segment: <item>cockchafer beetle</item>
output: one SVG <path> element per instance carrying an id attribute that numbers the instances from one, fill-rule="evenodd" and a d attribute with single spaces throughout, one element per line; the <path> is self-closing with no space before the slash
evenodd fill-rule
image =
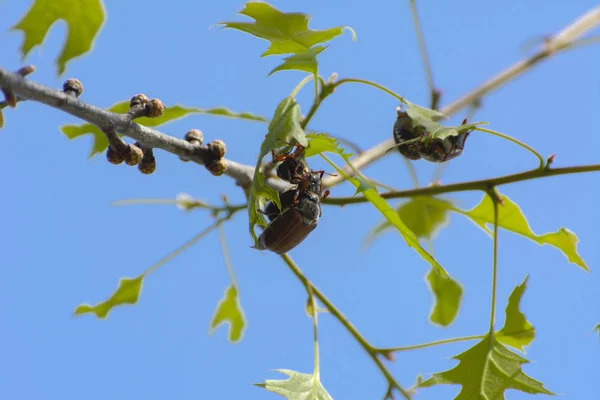
<path id="1" fill-rule="evenodd" d="M 323 171 L 311 171 L 300 176 L 292 177 L 298 181 L 298 187 L 290 190 L 284 191 L 279 194 L 282 207 L 281 212 L 275 203 L 269 202 L 262 213 L 266 214 L 271 222 L 259 236 L 256 248 L 260 250 L 269 250 L 281 255 L 293 249 L 305 239 L 316 227 L 322 212 L 319 200 L 328 196 L 330 191 L 323 192 L 322 181 Z"/>
<path id="2" fill-rule="evenodd" d="M 294 184 L 299 183 L 299 179 L 308 173 L 309 171 L 308 165 L 302 154 L 304 150 L 303 146 L 296 144 L 296 150 L 292 152 L 291 150 L 284 154 L 280 154 L 276 155 L 272 150 L 272 156 L 273 162 L 282 162 L 276 169 L 277 175 L 279 178 Z"/>
<path id="3" fill-rule="evenodd" d="M 399 107 L 397 110 L 397 119 L 394 125 L 393 134 L 394 140 L 398 146 L 399 152 L 405 157 L 412 160 L 417 160 L 421 158 L 420 150 L 421 146 L 421 142 L 414 142 L 406 145 L 402 145 L 403 142 L 421 137 L 425 134 L 423 128 L 418 129 L 413 128 L 412 121 L 406 112 L 402 112 Z"/>
<path id="4" fill-rule="evenodd" d="M 462 132 L 457 136 L 450 136 L 444 139 L 439 139 L 435 138 L 430 140 L 424 140 L 421 147 L 420 152 L 422 158 L 428 161 L 438 163 L 445 162 L 455 158 L 462 153 L 467 138 L 471 131 L 471 130 Z M 462 125 L 466 124 L 467 120 L 463 119 Z"/>

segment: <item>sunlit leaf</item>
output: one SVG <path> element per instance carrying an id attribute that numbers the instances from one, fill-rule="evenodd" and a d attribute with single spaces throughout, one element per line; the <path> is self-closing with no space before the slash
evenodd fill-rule
<path id="1" fill-rule="evenodd" d="M 506 317 L 504 326 L 500 331 L 496 332 L 496 337 L 500 342 L 518 349 L 524 352 L 526 346 L 527 346 L 535 339 L 535 329 L 519 309 L 521 299 L 526 289 L 528 277 L 526 277 L 523 282 L 515 287 L 509 298 L 506 310 Z"/>
<path id="2" fill-rule="evenodd" d="M 242 337 L 246 322 L 244 315 L 239 302 L 237 290 L 235 285 L 230 285 L 226 290 L 224 296 L 218 304 L 210 326 L 210 331 L 212 334 L 220 324 L 227 322 L 229 323 L 229 341 L 234 343 L 239 341 Z"/>
<path id="3" fill-rule="evenodd" d="M 292 69 L 314 73 L 317 69 L 316 57 L 326 47 L 316 45 L 325 43 L 342 34 L 344 28 L 350 29 L 354 40 L 356 39 L 354 31 L 348 27 L 340 26 L 324 30 L 312 30 L 307 27 L 311 16 L 300 13 L 283 13 L 266 2 L 248 2 L 239 14 L 244 15 L 254 20 L 253 22 L 223 22 L 218 24 L 226 28 L 236 29 L 247 33 L 270 42 L 270 46 L 261 56 L 285 54 L 292 54 L 296 55 L 286 59 L 283 64 L 273 70 L 271 74 L 279 70 Z"/>
<path id="4" fill-rule="evenodd" d="M 285 57 L 283 63 L 273 69 L 269 74 L 269 76 L 276 72 L 284 70 L 296 70 L 308 72 L 312 74 L 317 74 L 318 68 L 317 56 L 327 47 L 321 46 L 315 46 L 314 48 L 304 52 L 298 53 L 288 57 Z"/>
<path id="5" fill-rule="evenodd" d="M 308 146 L 305 150 L 304 154 L 306 158 L 309 158 L 324 152 L 328 152 L 336 154 L 342 158 L 347 161 L 354 155 L 350 153 L 346 153 L 344 149 L 340 147 L 339 142 L 334 138 L 326 134 L 322 133 L 312 133 L 305 136 L 309 139 Z"/>
<path id="6" fill-rule="evenodd" d="M 41 45 L 49 29 L 56 21 L 63 20 L 67 25 L 67 36 L 65 44 L 57 60 L 58 68 L 58 75 L 62 74 L 68 61 L 89 51 L 96 36 L 104 21 L 104 8 L 101 0 L 35 0 L 33 4 L 21 21 L 14 26 L 12 30 L 21 30 L 24 34 L 24 41 L 21 47 L 21 52 L 23 57 L 27 56 L 31 49 L 37 45 Z"/>
<path id="7" fill-rule="evenodd" d="M 136 278 L 122 278 L 119 282 L 117 290 L 105 301 L 97 304 L 93 306 L 86 304 L 79 305 L 74 312 L 74 316 L 90 313 L 94 314 L 101 319 L 106 319 L 110 311 L 117 306 L 127 304 L 134 304 L 138 301 L 139 295 L 141 291 L 144 275 L 141 275 Z"/>
<path id="8" fill-rule="evenodd" d="M 347 177 L 347 179 L 356 189 L 356 194 L 361 193 L 389 222 L 394 227 L 398 230 L 405 241 L 412 248 L 435 269 L 439 274 L 448 278 L 448 274 L 435 258 L 422 247 L 416 235 L 404 223 L 396 211 L 392 209 L 386 201 L 379 195 L 374 187 L 367 181 L 360 176 L 356 177 Z M 331 148 L 327 146 L 322 146 L 323 150 L 316 152 L 317 146 L 312 150 L 313 154 L 319 154 L 322 152 L 329 152 L 340 155 L 345 154 L 344 150 L 340 148 L 336 141 L 328 142 L 337 144 L 335 148 Z M 343 171 L 333 164 L 339 173 L 343 174 Z M 346 157 L 342 156 L 350 166 L 351 165 Z"/>
<path id="9" fill-rule="evenodd" d="M 275 370 L 290 377 L 284 380 L 267 380 L 263 383 L 257 384 L 256 385 L 264 388 L 269 391 L 273 392 L 282 396 L 289 400 L 332 400 L 332 398 L 321 384 L 318 375 L 312 374 L 306 374 L 284 369 Z"/>
<path id="10" fill-rule="evenodd" d="M 429 135 L 425 140 L 436 139 L 445 139 L 451 136 L 458 136 L 460 133 L 472 130 L 480 125 L 487 124 L 487 122 L 479 122 L 455 126 L 444 126 L 438 123 L 437 121 L 447 118 L 445 115 L 437 111 L 419 106 L 405 99 L 406 107 L 406 111 L 412 122 L 413 127 L 421 126 L 425 128 Z"/>
<path id="11" fill-rule="evenodd" d="M 502 228 L 526 237 L 541 245 L 547 244 L 555 247 L 562 251 L 569 261 L 577 265 L 586 271 L 590 271 L 588 267 L 577 251 L 578 238 L 574 233 L 565 228 L 561 228 L 556 232 L 548 233 L 539 235 L 534 233 L 531 229 L 524 215 L 519 207 L 507 197 L 502 195 L 504 205 L 499 207 L 498 226 Z M 477 225 L 489 233 L 488 225 L 493 225 L 494 219 L 494 208 L 493 201 L 487 194 L 476 207 L 468 211 L 455 210 L 468 217 Z"/>
<path id="12" fill-rule="evenodd" d="M 432 239 L 441 229 L 447 225 L 449 211 L 454 208 L 453 203 L 445 199 L 430 197 L 415 197 L 401 205 L 397 210 L 402 220 L 411 231 L 413 231 L 418 238 L 428 239 Z M 371 231 L 366 238 L 364 244 L 366 246 L 370 245 L 374 239 L 391 228 L 393 226 L 385 219 Z"/>
<path id="13" fill-rule="evenodd" d="M 459 361 L 458 365 L 452 369 L 434 375 L 420 384 L 419 387 L 428 387 L 440 384 L 458 384 L 462 386 L 461 390 L 455 400 L 465 400 L 484 399 L 505 400 L 504 391 L 512 389 L 531 394 L 541 394 L 554 395 L 544 387 L 542 383 L 526 375 L 522 370 L 522 365 L 529 361 L 513 352 L 488 335 L 484 339 L 469 349 L 453 358 Z"/>
<path id="14" fill-rule="evenodd" d="M 255 247 L 257 243 L 257 236 L 254 229 L 255 225 L 266 226 L 267 224 L 265 218 L 257 210 L 261 207 L 260 200 L 263 199 L 274 201 L 281 210 L 280 200 L 277 192 L 268 185 L 266 183 L 260 168 L 263 158 L 273 150 L 282 146 L 283 142 L 294 142 L 306 147 L 308 143 L 300 122 L 301 117 L 299 105 L 293 97 L 287 97 L 280 102 L 269 125 L 268 132 L 262 144 L 250 190 L 248 204 L 249 224 L 249 228 L 253 241 Z"/>
<path id="15" fill-rule="evenodd" d="M 457 316 L 460 305 L 463 290 L 459 283 L 451 277 L 445 277 L 440 275 L 436 270 L 432 268 L 427 275 L 426 278 L 430 288 L 435 298 L 435 302 L 429 317 L 431 322 L 444 326 L 449 326 Z"/>
<path id="16" fill-rule="evenodd" d="M 230 118 L 262 122 L 268 122 L 265 118 L 248 113 L 235 113 L 225 108 L 220 107 L 216 108 L 204 109 L 174 105 L 166 108 L 162 116 L 155 118 L 150 118 L 144 117 L 136 119 L 135 122 L 148 127 L 156 127 L 178 119 L 190 114 L 205 114 Z M 96 126 L 88 123 L 77 125 L 65 125 L 60 128 L 62 132 L 67 138 L 72 139 L 89 134 L 93 136 L 93 145 L 89 157 L 91 158 L 96 154 L 104 152 L 108 146 L 108 141 L 105 134 Z M 129 109 L 129 101 L 122 101 L 111 106 L 108 110 L 115 113 L 126 113 Z"/>

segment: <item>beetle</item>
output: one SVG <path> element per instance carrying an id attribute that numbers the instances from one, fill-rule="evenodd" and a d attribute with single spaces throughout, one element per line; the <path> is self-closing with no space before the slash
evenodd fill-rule
<path id="1" fill-rule="evenodd" d="M 323 192 L 322 179 L 325 171 L 311 171 L 300 176 L 296 175 L 292 178 L 298 182 L 298 187 L 278 193 L 282 208 L 281 212 L 274 202 L 267 204 L 264 211 L 258 210 L 268 216 L 270 222 L 258 238 L 258 244 L 255 248 L 262 250 L 269 250 L 281 255 L 293 249 L 305 239 L 316 227 L 322 212 L 320 204 L 321 199 L 329 196 L 329 190 Z"/>
<path id="2" fill-rule="evenodd" d="M 460 132 L 457 136 L 449 136 L 444 139 L 434 138 L 428 141 L 424 141 L 421 147 L 420 152 L 422 158 L 428 161 L 438 163 L 445 162 L 455 158 L 462 154 L 466 140 L 472 130 Z M 466 124 L 467 120 L 463 119 L 462 125 Z"/>
<path id="3" fill-rule="evenodd" d="M 278 166 L 276 170 L 278 177 L 291 183 L 295 184 L 299 183 L 299 179 L 308 173 L 309 171 L 308 165 L 302 154 L 305 148 L 297 143 L 296 146 L 296 150 L 292 152 L 291 150 L 284 154 L 278 154 L 277 156 L 273 150 L 272 155 L 273 162 L 282 162 Z"/>
<path id="4" fill-rule="evenodd" d="M 421 142 L 416 142 L 404 145 L 401 143 L 424 136 L 425 132 L 422 127 L 413 128 L 412 121 L 406 112 L 402 112 L 398 107 L 397 112 L 397 119 L 394 125 L 393 132 L 393 138 L 398 147 L 399 152 L 405 157 L 411 160 L 417 160 L 421 158 L 420 150 L 422 145 Z"/>

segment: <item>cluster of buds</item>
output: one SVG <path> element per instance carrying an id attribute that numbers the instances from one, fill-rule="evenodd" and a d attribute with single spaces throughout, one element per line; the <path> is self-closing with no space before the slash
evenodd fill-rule
<path id="1" fill-rule="evenodd" d="M 106 157 L 109 162 L 116 165 L 120 164 L 124 162 L 128 165 L 133 166 L 137 165 L 140 172 L 144 174 L 152 174 L 156 169 L 156 160 L 154 156 L 152 148 L 145 146 L 139 142 L 132 144 L 126 144 L 114 130 L 108 130 L 103 133 L 105 133 L 109 142 L 109 146 L 106 153 Z M 137 94 L 130 99 L 130 107 L 126 114 L 133 120 L 141 117 L 156 118 L 163 115 L 165 108 L 162 102 L 158 99 L 149 99 L 145 94 Z M 64 86 L 67 87 L 67 82 Z"/>
<path id="2" fill-rule="evenodd" d="M 226 144 L 221 140 L 216 139 L 205 145 L 203 143 L 203 133 L 197 129 L 191 129 L 185 134 L 184 139 L 195 147 L 195 151 L 197 151 L 199 155 L 204 162 L 205 167 L 215 176 L 219 176 L 223 174 L 227 167 L 226 160 L 223 158 L 226 152 Z M 181 158 L 182 161 L 190 161 L 185 158 Z"/>

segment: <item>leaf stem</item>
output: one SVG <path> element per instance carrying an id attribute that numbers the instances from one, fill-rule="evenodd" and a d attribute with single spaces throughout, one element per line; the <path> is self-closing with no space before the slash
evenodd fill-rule
<path id="1" fill-rule="evenodd" d="M 295 97 L 301 88 L 307 83 L 311 80 L 315 78 L 315 76 L 313 75 L 308 75 L 308 76 L 303 79 L 303 80 L 299 82 L 292 92 L 291 91 L 290 97 Z"/>
<path id="2" fill-rule="evenodd" d="M 341 85 L 345 83 L 357 83 L 366 85 L 374 87 L 385 92 L 398 100 L 405 105 L 405 99 L 393 91 L 381 85 L 369 80 L 356 78 L 342 78 L 333 84 L 334 88 Z"/>
<path id="3" fill-rule="evenodd" d="M 492 297 L 491 301 L 490 324 L 489 334 L 492 339 L 489 346 L 493 346 L 493 341 L 495 317 L 496 303 L 497 279 L 497 269 L 498 247 L 498 220 L 499 210 L 498 208 L 500 199 L 497 192 L 493 188 L 488 191 L 488 194 L 493 201 L 494 209 L 494 218 L 493 241 L 493 262 L 492 285 Z"/>
<path id="4" fill-rule="evenodd" d="M 538 158 L 540 164 L 539 167 L 540 169 L 544 168 L 545 164 L 544 157 L 539 154 L 536 150 L 524 143 L 508 135 L 493 130 L 477 127 L 476 126 L 475 130 L 490 134 L 496 136 L 497 136 L 510 141 L 524 148 L 533 154 Z"/>
<path id="5" fill-rule="evenodd" d="M 431 196 L 446 193 L 477 190 L 487 191 L 491 187 L 518 182 L 547 177 L 580 173 L 600 171 L 600 164 L 591 164 L 588 165 L 554 168 L 535 169 L 519 173 L 507 175 L 499 177 L 444 185 L 437 185 L 402 191 L 394 191 L 380 194 L 381 198 L 388 199 L 403 198 L 419 196 Z M 363 196 L 358 195 L 350 197 L 328 197 L 322 200 L 322 204 L 337 205 L 347 205 L 367 202 L 370 201 Z"/>
<path id="6" fill-rule="evenodd" d="M 397 389 L 406 400 L 411 400 L 410 394 L 403 388 L 399 384 L 377 356 L 378 352 L 358 331 L 344 315 L 333 305 L 325 295 L 321 292 L 307 279 L 299 268 L 287 254 L 280 255 L 288 267 L 307 289 L 310 286 L 313 293 L 329 311 L 347 330 L 367 353 L 377 366 L 386 379 L 389 385 Z"/>
<path id="7" fill-rule="evenodd" d="M 217 224 L 217 227 L 219 235 L 219 239 L 222 251 L 224 262 L 231 284 L 237 288 L 238 287 L 233 268 L 233 266 L 228 248 L 226 241 L 225 233 L 222 224 L 223 220 Z"/>
<path id="8" fill-rule="evenodd" d="M 406 346 L 401 347 L 387 348 L 378 349 L 376 350 L 382 353 L 398 352 L 415 350 L 430 347 L 446 344 L 465 341 L 475 340 L 482 339 L 486 335 L 475 335 L 471 336 L 461 337 L 439 340 L 416 345 Z"/>

